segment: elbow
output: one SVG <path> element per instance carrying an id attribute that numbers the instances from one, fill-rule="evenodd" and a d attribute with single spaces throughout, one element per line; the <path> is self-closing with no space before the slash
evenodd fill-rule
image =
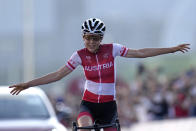
<path id="1" fill-rule="evenodd" d="M 144 58 L 148 57 L 147 54 L 140 50 L 137 50 L 135 54 L 135 57 L 138 58 Z"/>
<path id="2" fill-rule="evenodd" d="M 143 53 L 139 53 L 137 56 L 137 58 L 147 58 L 148 56 Z"/>
<path id="3" fill-rule="evenodd" d="M 66 71 L 58 71 L 56 75 L 56 80 L 60 80 L 71 72 L 72 71 L 68 70 Z"/>
<path id="4" fill-rule="evenodd" d="M 152 55 L 149 55 L 151 54 L 140 52 L 142 53 L 138 53 L 138 58 L 145 58 L 152 57 Z"/>
<path id="5" fill-rule="evenodd" d="M 63 78 L 59 72 L 56 74 L 55 81 L 61 80 Z"/>
<path id="6" fill-rule="evenodd" d="M 146 58 L 151 56 L 142 56 L 139 58 Z"/>
<path id="7" fill-rule="evenodd" d="M 56 80 L 57 81 L 61 80 L 63 77 L 61 75 L 57 75 Z"/>
<path id="8" fill-rule="evenodd" d="M 58 81 L 62 79 L 61 77 L 57 77 L 56 79 L 55 77 L 55 81 Z"/>
<path id="9" fill-rule="evenodd" d="M 137 56 L 137 58 L 147 58 L 147 56 L 142 55 L 138 55 L 140 56 Z"/>

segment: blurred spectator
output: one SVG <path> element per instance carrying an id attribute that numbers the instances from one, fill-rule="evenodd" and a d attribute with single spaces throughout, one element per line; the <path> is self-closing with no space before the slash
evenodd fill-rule
<path id="1" fill-rule="evenodd" d="M 118 113 L 121 125 L 122 126 L 129 126 L 133 123 L 137 122 L 138 121 L 137 119 L 135 110 L 133 105 L 134 103 L 133 99 L 131 98 L 129 86 L 125 81 L 118 77 L 116 81 L 117 103 L 118 109 Z"/>
<path id="2" fill-rule="evenodd" d="M 174 114 L 175 116 L 173 117 L 177 118 L 188 117 L 188 107 L 186 99 L 186 97 L 183 93 L 179 93 L 178 95 L 177 93 L 177 97 L 176 101 L 174 105 Z"/>
<path id="3" fill-rule="evenodd" d="M 196 117 L 196 84 L 190 91 L 191 96 L 190 97 L 191 101 L 190 99 L 191 103 L 190 104 L 190 108 L 189 112 L 190 116 L 192 116 Z"/>
<path id="4" fill-rule="evenodd" d="M 152 115 L 152 118 L 155 120 L 160 120 L 164 119 L 168 117 L 168 104 L 164 98 L 163 98 L 162 94 L 158 93 L 156 93 L 153 98 L 152 101 L 151 108 L 150 106 L 149 113 L 153 114 Z"/>
<path id="5" fill-rule="evenodd" d="M 66 105 L 65 104 L 63 98 L 59 97 L 60 98 L 57 98 L 55 105 L 56 113 L 59 120 L 64 126 L 68 127 L 71 123 L 71 114 L 73 113 L 71 108 Z"/>
<path id="6" fill-rule="evenodd" d="M 76 121 L 77 115 L 78 115 L 79 107 L 82 97 L 83 92 L 84 90 L 84 86 L 85 82 L 84 77 L 80 76 L 78 76 L 76 77 L 71 79 L 65 89 L 65 96 L 64 94 L 66 102 L 70 107 L 72 110 L 71 118 L 72 116 L 72 118 L 70 122 L 70 126 L 72 126 L 71 123 L 72 121 Z"/>

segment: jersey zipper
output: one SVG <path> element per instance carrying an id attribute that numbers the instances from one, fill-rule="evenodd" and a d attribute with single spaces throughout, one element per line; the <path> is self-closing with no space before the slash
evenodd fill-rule
<path id="1" fill-rule="evenodd" d="M 102 80 L 101 79 L 101 71 L 99 65 L 100 67 L 99 63 L 97 54 L 96 53 L 96 58 L 98 71 L 99 79 L 99 84 L 98 97 L 98 103 L 100 103 L 100 97 L 102 88 L 101 85 Z"/>

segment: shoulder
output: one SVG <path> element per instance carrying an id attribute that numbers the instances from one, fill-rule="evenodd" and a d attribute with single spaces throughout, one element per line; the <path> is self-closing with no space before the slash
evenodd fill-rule
<path id="1" fill-rule="evenodd" d="M 124 46 L 122 44 L 116 43 L 112 43 L 113 46 Z"/>
<path id="2" fill-rule="evenodd" d="M 106 52 L 114 50 L 113 49 L 113 44 L 109 43 L 111 44 L 101 44 L 101 48 L 100 48 L 102 52 Z"/>
<path id="3" fill-rule="evenodd" d="M 103 43 L 100 45 L 105 46 L 110 46 L 114 43 Z"/>
<path id="4" fill-rule="evenodd" d="M 87 49 L 85 48 L 83 48 L 76 51 L 77 52 L 83 52 Z"/>
<path id="5" fill-rule="evenodd" d="M 76 51 L 79 56 L 84 55 L 87 53 L 87 49 L 85 48 L 81 48 L 83 49 L 80 49 Z"/>
<path id="6" fill-rule="evenodd" d="M 103 46 L 108 47 L 115 47 L 113 48 L 118 47 L 122 47 L 124 46 L 118 43 L 110 43 L 108 44 L 103 44 Z"/>
<path id="7" fill-rule="evenodd" d="M 105 48 L 112 47 L 113 47 L 113 43 L 108 43 L 110 44 L 101 44 L 101 46 Z"/>
<path id="8" fill-rule="evenodd" d="M 121 49 L 125 47 L 125 46 L 122 45 L 118 43 L 110 43 L 108 44 L 102 44 L 102 47 L 105 49 L 109 49 L 110 48 L 114 50 L 119 49 Z"/>

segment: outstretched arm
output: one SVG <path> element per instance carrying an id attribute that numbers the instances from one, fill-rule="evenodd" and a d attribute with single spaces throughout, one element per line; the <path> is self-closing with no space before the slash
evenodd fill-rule
<path id="1" fill-rule="evenodd" d="M 12 95 L 16 95 L 14 94 L 18 95 L 21 91 L 33 86 L 35 86 L 51 83 L 57 81 L 61 79 L 67 75 L 71 72 L 73 71 L 69 69 L 69 68 L 65 66 L 61 68 L 55 72 L 49 74 L 39 78 L 33 80 L 25 83 L 16 84 L 16 85 L 9 86 L 9 88 L 15 88 L 10 92 Z"/>
<path id="2" fill-rule="evenodd" d="M 189 48 L 190 49 L 189 45 L 191 44 L 182 44 L 174 47 L 168 48 L 147 48 L 135 50 L 131 49 L 128 49 L 127 55 L 124 57 L 133 58 L 143 58 L 155 56 L 164 54 L 173 53 L 178 52 L 176 51 L 181 51 L 183 53 L 188 52 Z"/>

